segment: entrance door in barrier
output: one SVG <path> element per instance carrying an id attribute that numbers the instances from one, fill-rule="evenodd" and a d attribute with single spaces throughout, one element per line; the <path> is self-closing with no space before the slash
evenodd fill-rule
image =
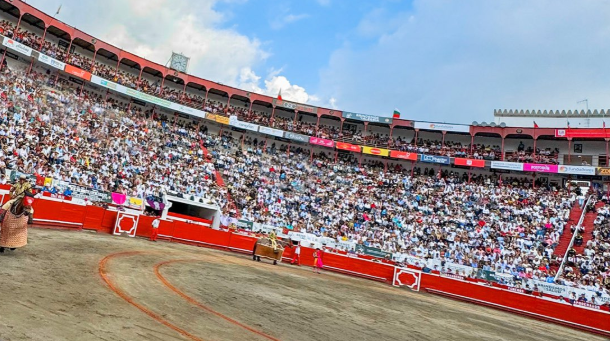
<path id="1" fill-rule="evenodd" d="M 129 237 L 135 237 L 138 223 L 139 219 L 139 214 L 135 214 L 130 212 L 118 212 L 113 232 L 114 235 L 121 235 L 126 232 Z"/>
<path id="2" fill-rule="evenodd" d="M 399 267 L 394 267 L 394 273 L 392 285 L 398 287 L 404 286 L 409 288 L 415 291 L 419 291 L 420 287 L 421 279 L 421 271 L 412 269 Z"/>

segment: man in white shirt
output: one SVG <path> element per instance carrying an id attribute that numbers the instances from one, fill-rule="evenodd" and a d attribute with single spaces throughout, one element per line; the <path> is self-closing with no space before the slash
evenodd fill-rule
<path id="1" fill-rule="evenodd" d="M 161 219 L 157 218 L 152 222 L 152 229 L 150 241 L 156 241 L 157 239 L 158 232 L 158 228 L 160 224 L 160 220 Z"/>
<path id="2" fill-rule="evenodd" d="M 298 242 L 298 243 L 294 248 L 293 257 L 291 261 L 291 264 L 293 264 L 296 262 L 300 267 L 300 242 Z"/>

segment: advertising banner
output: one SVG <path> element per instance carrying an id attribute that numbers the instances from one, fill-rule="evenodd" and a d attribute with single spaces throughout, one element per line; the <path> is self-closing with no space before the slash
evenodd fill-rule
<path id="1" fill-rule="evenodd" d="M 73 66 L 68 64 L 66 64 L 64 70 L 67 73 L 86 80 L 90 81 L 92 76 L 89 72 L 79 68 Z"/>
<path id="2" fill-rule="evenodd" d="M 215 120 L 216 122 L 221 124 L 228 125 L 230 124 L 230 120 L 229 117 L 224 116 L 216 115 Z"/>
<path id="3" fill-rule="evenodd" d="M 86 199 L 92 202 L 100 202 L 111 203 L 112 201 L 111 193 L 98 190 L 92 188 L 88 188 L 77 186 L 71 186 L 72 194 L 72 198 L 82 199 Z"/>
<path id="4" fill-rule="evenodd" d="M 450 158 L 445 156 L 437 156 L 433 155 L 421 154 L 421 162 L 432 163 L 436 163 L 449 165 L 450 163 Z"/>
<path id="5" fill-rule="evenodd" d="M 11 49 L 27 56 L 31 56 L 33 50 L 31 48 L 16 41 L 7 37 L 5 37 L 3 41 L 3 45 Z"/>
<path id="6" fill-rule="evenodd" d="M 364 154 L 368 154 L 382 156 L 389 156 L 389 152 L 391 152 L 387 149 L 377 148 L 365 146 L 362 147 L 362 151 Z"/>
<path id="7" fill-rule="evenodd" d="M 527 163 L 523 164 L 523 170 L 526 171 L 538 172 L 547 173 L 557 173 L 558 171 L 558 166 L 556 165 L 542 164 L 534 164 Z"/>
<path id="8" fill-rule="evenodd" d="M 237 120 L 237 116 L 230 116 L 229 121 L 231 126 L 233 126 L 242 129 L 253 131 L 258 131 L 259 126 L 255 124 L 245 122 Z"/>
<path id="9" fill-rule="evenodd" d="M 314 137 L 310 137 L 309 143 L 311 144 L 318 145 L 326 147 L 333 148 L 334 146 L 334 141 L 332 140 L 325 139 Z"/>
<path id="10" fill-rule="evenodd" d="M 246 230 L 253 230 L 254 223 L 250 221 L 241 219 L 239 219 L 236 224 L 238 228 Z"/>
<path id="11" fill-rule="evenodd" d="M 493 271 L 481 269 L 478 269 L 476 276 L 477 278 L 485 280 L 491 282 L 497 282 L 496 273 Z"/>
<path id="12" fill-rule="evenodd" d="M 284 132 L 281 130 L 276 129 L 262 126 L 259 127 L 259 132 L 262 133 L 278 137 L 282 137 L 284 136 Z"/>
<path id="13" fill-rule="evenodd" d="M 37 181 L 36 176 L 31 174 L 26 174 L 18 171 L 12 170 L 11 169 L 9 178 L 11 183 L 17 182 L 21 175 L 25 174 L 27 178 L 30 183 L 35 184 Z"/>
<path id="14" fill-rule="evenodd" d="M 284 135 L 284 137 L 294 141 L 305 143 L 307 143 L 310 141 L 310 137 L 305 135 L 289 132 L 285 132 Z"/>
<path id="15" fill-rule="evenodd" d="M 464 166 L 481 168 L 485 167 L 485 160 L 472 159 L 460 158 L 455 158 L 454 160 L 454 164 L 460 166 Z"/>
<path id="16" fill-rule="evenodd" d="M 63 70 L 64 70 L 66 64 L 56 59 L 50 57 L 44 54 L 40 53 L 38 57 L 38 60 L 43 63 L 51 66 L 58 69 Z"/>
<path id="17" fill-rule="evenodd" d="M 386 258 L 391 259 L 391 253 L 385 252 L 378 248 L 370 247 L 361 244 L 357 244 L 355 249 L 357 253 L 361 253 L 367 255 L 379 258 Z"/>
<path id="18" fill-rule="evenodd" d="M 492 161 L 491 164 L 491 168 L 494 169 L 512 170 L 515 171 L 523 171 L 524 169 L 523 164 L 521 163 L 512 162 L 498 161 Z"/>
<path id="19" fill-rule="evenodd" d="M 564 138 L 603 138 L 610 137 L 608 133 L 607 129 L 599 128 L 593 128 L 589 129 L 555 129 L 555 137 Z"/>
<path id="20" fill-rule="evenodd" d="M 272 100 L 277 107 L 281 107 L 286 109 L 295 110 L 300 112 L 317 113 L 318 109 L 317 107 L 309 106 L 302 104 L 292 102 L 284 101 L 277 99 Z"/>
<path id="21" fill-rule="evenodd" d="M 470 125 L 449 124 L 441 123 L 419 122 L 414 122 L 414 128 L 417 129 L 429 130 L 442 131 L 456 132 L 469 133 L 470 131 Z"/>
<path id="22" fill-rule="evenodd" d="M 572 298 L 577 298 L 581 296 L 581 294 L 585 294 L 585 297 L 590 300 L 592 295 L 596 295 L 596 299 L 600 305 L 602 304 L 610 302 L 610 297 L 606 294 L 598 295 L 594 292 L 583 289 L 566 286 L 564 286 L 537 280 L 530 280 L 530 287 L 533 287 L 534 283 L 538 287 L 541 292 L 557 296 L 562 296 L 567 299 Z"/>
<path id="23" fill-rule="evenodd" d="M 596 170 L 596 174 L 602 176 L 610 176 L 610 168 L 606 167 L 597 167 Z"/>
<path id="24" fill-rule="evenodd" d="M 340 150 L 345 150 L 355 152 L 361 152 L 361 146 L 347 143 L 340 142 L 336 142 L 336 143 L 335 147 Z"/>
<path id="25" fill-rule="evenodd" d="M 417 161 L 418 155 L 417 153 L 406 152 L 400 151 L 396 151 L 392 150 L 391 152 L 390 150 L 390 157 L 395 158 L 402 159 L 406 160 Z"/>
<path id="26" fill-rule="evenodd" d="M 90 81 L 93 83 L 118 92 L 120 93 L 142 101 L 157 105 L 164 108 L 180 112 L 202 118 L 206 118 L 206 113 L 202 111 L 175 103 L 144 93 L 135 90 L 99 77 L 95 75 L 90 75 Z M 228 118 L 224 118 L 223 120 L 228 121 Z M 70 65 L 66 65 L 67 68 Z"/>
<path id="27" fill-rule="evenodd" d="M 382 117 L 357 113 L 347 112 L 343 112 L 342 117 L 349 119 L 367 122 L 381 123 L 392 124 L 393 120 L 393 118 L 389 117 Z"/>
<path id="28" fill-rule="evenodd" d="M 595 175 L 596 173 L 596 169 L 595 167 L 587 166 L 575 166 L 563 165 L 559 165 L 558 169 L 558 173 L 564 174 L 583 175 Z"/>

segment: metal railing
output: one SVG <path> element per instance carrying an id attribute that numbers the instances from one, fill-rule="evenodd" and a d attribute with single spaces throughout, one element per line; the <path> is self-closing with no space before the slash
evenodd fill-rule
<path id="1" fill-rule="evenodd" d="M 554 280 L 557 280 L 559 276 L 563 273 L 563 269 L 567 260 L 569 251 L 573 246 L 575 241 L 575 237 L 579 234 L 580 227 L 581 227 L 587 212 L 587 208 L 592 199 L 593 199 L 594 195 L 590 195 L 586 201 L 583 208 L 580 219 L 579 219 L 578 223 L 575 228 L 574 232 L 570 241 L 570 243 L 567 248 L 562 261 L 556 275 L 555 276 Z"/>

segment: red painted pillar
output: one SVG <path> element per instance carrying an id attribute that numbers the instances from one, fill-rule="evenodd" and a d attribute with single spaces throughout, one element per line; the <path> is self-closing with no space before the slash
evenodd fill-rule
<path id="1" fill-rule="evenodd" d="M 95 50 L 94 53 L 90 67 L 90 71 L 92 71 L 95 65 L 95 59 L 97 54 L 97 50 Z"/>
<path id="2" fill-rule="evenodd" d="M 414 169 L 415 161 L 411 161 L 412 165 L 411 170 L 411 177 L 415 176 L 414 175 Z"/>
<path id="3" fill-rule="evenodd" d="M 45 39 L 48 27 L 49 26 L 46 26 L 44 31 L 43 34 L 41 41 L 41 43 L 38 49 L 39 51 L 43 48 L 42 47 L 44 44 Z"/>
<path id="4" fill-rule="evenodd" d="M 269 124 L 271 127 L 275 127 L 274 122 L 275 110 L 275 106 L 272 106 L 272 111 L 270 119 Z"/>
<path id="5" fill-rule="evenodd" d="M 470 152 L 471 158 L 474 153 L 474 135 L 471 135 L 471 137 Z M 470 180 L 469 181 L 470 183 Z"/>
<path id="6" fill-rule="evenodd" d="M 605 147 L 606 153 L 605 151 L 606 155 L 606 166 L 610 165 L 610 163 L 608 159 L 609 159 L 609 140 L 607 137 L 605 140 L 606 143 L 605 144 L 606 149 Z"/>
<path id="7" fill-rule="evenodd" d="M 502 136 L 501 145 L 501 160 L 504 161 L 505 159 L 505 138 L 506 137 Z"/>
<path id="8" fill-rule="evenodd" d="M 26 73 L 26 75 L 30 75 L 29 74 L 31 71 L 34 61 L 33 57 Z"/>
<path id="9" fill-rule="evenodd" d="M 446 133 L 447 133 L 446 131 L 442 131 L 442 146 L 444 149 L 445 145 L 445 141 Z"/>
<path id="10" fill-rule="evenodd" d="M 160 85 L 159 94 L 159 96 L 162 96 L 163 94 L 163 90 L 165 78 L 165 76 L 163 76 L 162 81 Z"/>
<path id="11" fill-rule="evenodd" d="M 321 117 L 321 115 L 317 115 L 316 129 L 315 129 L 317 133 L 317 129 L 318 130 Z"/>
<path id="12" fill-rule="evenodd" d="M 534 136 L 533 147 L 533 157 L 535 163 L 536 161 L 536 150 L 537 140 L 536 136 Z"/>
<path id="13" fill-rule="evenodd" d="M 183 100 L 186 96 L 186 87 L 187 85 L 185 81 L 181 97 L 179 98 L 179 102 L 183 102 Z"/>
<path id="14" fill-rule="evenodd" d="M 608 148 L 608 139 L 604 139 L 606 140 L 606 168 L 609 164 L 610 166 L 610 162 L 608 162 L 608 155 L 609 157 Z"/>
<path id="15" fill-rule="evenodd" d="M 70 50 L 72 45 L 72 40 L 71 40 L 68 47 L 66 51 L 66 56 L 64 62 L 68 62 L 66 61 L 68 60 L 71 53 L 70 54 Z"/>
<path id="16" fill-rule="evenodd" d="M 568 164 L 572 164 L 572 138 L 568 138 Z"/>
<path id="17" fill-rule="evenodd" d="M 139 73 L 138 80 L 138 85 L 141 81 L 143 71 L 143 69 L 142 67 Z"/>
<path id="18" fill-rule="evenodd" d="M 419 129 L 415 129 L 415 135 L 413 143 L 415 147 L 416 145 L 417 147 L 418 135 Z"/>
<path id="19" fill-rule="evenodd" d="M 18 22 L 15 28 L 15 31 L 14 32 L 18 31 L 20 24 L 22 20 L 24 14 L 20 16 L 18 20 Z"/>

